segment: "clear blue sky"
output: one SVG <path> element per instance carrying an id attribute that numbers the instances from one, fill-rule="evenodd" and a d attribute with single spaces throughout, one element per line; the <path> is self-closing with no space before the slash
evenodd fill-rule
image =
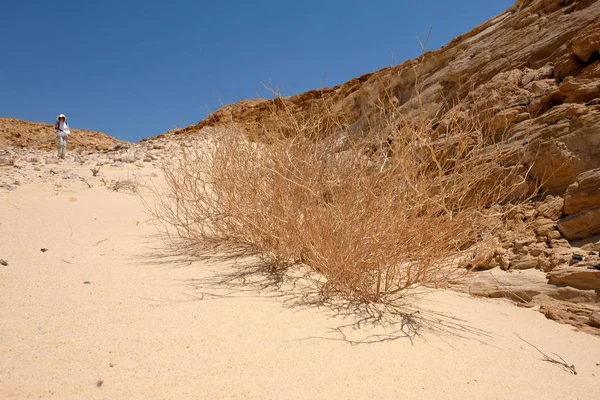
<path id="1" fill-rule="evenodd" d="M 434 28 L 427 50 L 436 49 L 510 7 L 514 0 L 387 0 L 313 0 L 293 1 L 277 0 L 233 1 L 154 0 L 86 1 L 19 0 L 3 3 L 0 18 L 0 48 L 2 52 L 0 67 L 0 116 L 52 123 L 58 113 L 66 113 L 72 127 L 101 131 L 121 139 L 132 141 L 166 132 L 171 129 L 195 124 L 220 107 L 243 99 L 269 96 L 260 82 L 281 87 L 283 96 L 323 87 L 334 86 L 358 76 L 419 56 L 420 50 L 416 35 L 425 40 L 430 26 Z"/>

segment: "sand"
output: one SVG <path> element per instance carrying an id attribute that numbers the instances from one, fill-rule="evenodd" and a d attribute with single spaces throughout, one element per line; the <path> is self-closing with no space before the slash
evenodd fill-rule
<path id="1" fill-rule="evenodd" d="M 157 179 L 154 168 L 129 165 L 118 168 L 104 168 L 100 176 L 86 182 L 70 179 L 49 181 L 35 178 L 12 191 L 0 190 L 0 257 L 9 263 L 0 267 L 0 398 L 5 399 L 386 399 L 398 398 L 529 399 L 591 399 L 600 397 L 600 339 L 546 319 L 536 310 L 520 308 L 507 301 L 476 298 L 449 291 L 431 291 L 402 312 L 413 313 L 410 319 L 387 315 L 381 324 L 367 318 L 362 324 L 352 311 L 329 306 L 314 306 L 302 301 L 307 289 L 266 285 L 267 277 L 249 274 L 247 278 L 255 283 L 243 285 L 239 276 L 241 266 L 251 266 L 254 261 L 185 256 L 163 243 L 137 195 L 109 190 L 99 180 L 135 177 L 142 185 Z M 549 361 L 516 334 L 550 356 L 560 355 L 576 368 L 577 376 Z M 51 167 L 91 175 L 87 166 L 65 161 L 57 166 L 41 166 L 40 177 Z"/>

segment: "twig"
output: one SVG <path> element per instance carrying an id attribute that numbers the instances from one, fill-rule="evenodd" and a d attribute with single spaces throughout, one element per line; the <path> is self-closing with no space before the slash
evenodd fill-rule
<path id="1" fill-rule="evenodd" d="M 570 365 L 559 355 L 555 353 L 551 353 L 553 354 L 561 360 L 550 357 L 544 353 L 537 347 L 524 339 L 514 332 L 513 332 L 518 338 L 532 347 L 538 351 L 544 357 L 543 361 L 549 362 L 557 365 L 565 369 L 574 375 L 578 375 L 577 374 L 574 364 Z"/>
<path id="2" fill-rule="evenodd" d="M 108 240 L 108 238 L 106 238 L 104 239 L 99 241 L 94 244 L 93 245 L 93 246 L 97 246 L 102 243 Z"/>

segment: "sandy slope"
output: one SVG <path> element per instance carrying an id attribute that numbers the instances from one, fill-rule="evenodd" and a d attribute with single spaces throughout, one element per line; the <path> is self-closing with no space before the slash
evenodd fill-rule
<path id="1" fill-rule="evenodd" d="M 96 177 L 91 188 L 79 180 L 28 183 L 12 191 L 0 191 L 0 257 L 10 263 L 0 267 L 0 399 L 56 398 L 61 399 L 159 399 L 246 398 L 268 399 L 353 398 L 384 399 L 396 398 L 559 399 L 588 399 L 600 397 L 600 339 L 545 319 L 541 314 L 503 301 L 478 299 L 451 292 L 432 292 L 413 306 L 421 310 L 403 326 L 399 317 L 383 325 L 373 325 L 371 319 L 357 329 L 356 319 L 343 310 L 295 304 L 301 299 L 301 289 L 276 289 L 222 282 L 240 269 L 230 261 L 177 256 L 160 241 L 137 196 L 107 190 Z M 153 168 L 129 166 L 103 169 L 104 179 L 136 176 L 141 183 L 152 179 Z M 543 360 L 536 350 L 516 337 L 516 333 L 550 355 L 555 352 L 577 367 L 577 376 Z M 85 166 L 65 163 L 53 167 L 90 175 Z M 248 276 L 260 285 L 264 277 Z"/>

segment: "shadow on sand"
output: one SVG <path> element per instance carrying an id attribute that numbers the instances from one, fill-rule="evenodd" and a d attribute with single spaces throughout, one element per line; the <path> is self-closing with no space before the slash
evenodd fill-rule
<path id="1" fill-rule="evenodd" d="M 207 248 L 181 241 L 163 241 L 158 235 L 149 239 L 143 252 L 134 257 L 146 265 L 170 268 L 199 268 L 198 277 L 188 278 L 182 281 L 186 288 L 185 300 L 159 299 L 162 305 L 184 302 L 246 297 L 276 299 L 285 307 L 293 310 L 316 309 L 335 322 L 329 335 L 307 337 L 299 340 L 329 340 L 342 341 L 355 345 L 386 342 L 405 339 L 413 343 L 416 339 L 427 341 L 427 335 L 434 335 L 452 346 L 448 339 L 466 339 L 488 344 L 492 333 L 472 326 L 465 320 L 460 319 L 447 312 L 440 312 L 423 305 L 422 300 L 433 291 L 429 289 L 416 289 L 397 301 L 385 303 L 353 302 L 339 298 L 325 297 L 320 289 L 324 279 L 306 266 L 276 265 L 261 258 L 246 249 L 214 246 Z"/>

